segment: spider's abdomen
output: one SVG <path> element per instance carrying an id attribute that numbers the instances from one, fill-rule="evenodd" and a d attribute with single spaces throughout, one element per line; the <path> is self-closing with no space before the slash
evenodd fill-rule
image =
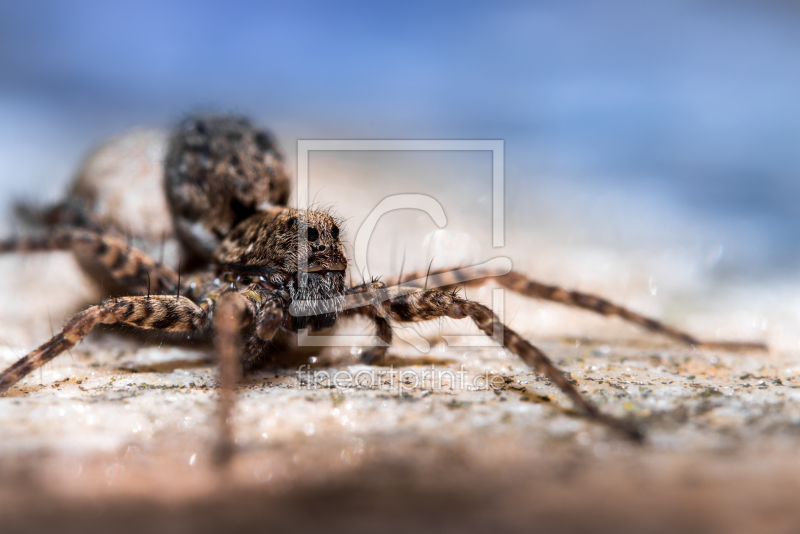
<path id="1" fill-rule="evenodd" d="M 165 188 L 177 235 L 187 252 L 204 261 L 210 260 L 213 252 L 228 233 L 241 221 L 271 205 L 285 205 L 290 191 L 290 178 L 285 166 L 283 156 L 270 134 L 253 126 L 246 118 L 227 115 L 200 115 L 186 119 L 171 137 L 165 163 Z"/>

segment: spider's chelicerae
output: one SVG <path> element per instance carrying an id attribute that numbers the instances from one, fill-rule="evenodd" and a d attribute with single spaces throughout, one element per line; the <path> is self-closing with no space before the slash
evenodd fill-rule
<path id="1" fill-rule="evenodd" d="M 130 245 L 118 228 L 96 218 L 91 202 L 73 197 L 54 207 L 31 215 L 40 225 L 32 235 L 0 242 L 0 251 L 25 252 L 72 249 L 95 276 L 108 280 L 118 296 L 82 311 L 69 320 L 58 334 L 0 374 L 0 395 L 18 381 L 82 340 L 98 323 L 122 323 L 144 329 L 179 332 L 209 332 L 215 339 L 220 367 L 220 459 L 231 455 L 232 431 L 227 423 L 239 370 L 261 360 L 278 358 L 270 341 L 278 334 L 309 328 L 313 331 L 329 328 L 343 315 L 363 315 L 373 320 L 379 336 L 389 346 L 392 338 L 391 321 L 426 321 L 442 317 L 469 318 L 486 334 L 492 336 L 497 318 L 488 307 L 458 295 L 453 288 L 486 281 L 459 279 L 459 271 L 438 274 L 449 277 L 445 287 L 390 292 L 385 284 L 376 280 L 350 287 L 344 281 L 348 264 L 341 241 L 340 221 L 324 211 L 298 210 L 286 206 L 290 184 L 281 153 L 270 136 L 243 118 L 221 115 L 185 119 L 172 136 L 164 166 L 164 182 L 175 234 L 181 244 L 183 263 L 193 271 L 183 275 Z M 763 348 L 760 344 L 707 342 L 594 296 L 534 282 L 516 271 L 494 279 L 503 286 L 529 297 L 540 298 L 623 319 L 691 346 Z M 587 400 L 542 352 L 507 326 L 502 329 L 504 346 L 560 388 L 583 415 L 639 439 L 642 435 L 635 425 L 606 416 Z M 377 363 L 387 354 L 385 345 L 364 352 L 364 363 Z M 422 278 L 431 273 L 414 273 L 408 279 Z M 357 304 L 344 307 L 346 297 Z"/>

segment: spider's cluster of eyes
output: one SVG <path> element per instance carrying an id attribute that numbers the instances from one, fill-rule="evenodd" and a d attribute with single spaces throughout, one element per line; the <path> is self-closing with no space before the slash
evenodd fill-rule
<path id="1" fill-rule="evenodd" d="M 313 244 L 319 239 L 320 235 L 319 230 L 314 227 L 309 227 L 305 229 L 304 236 L 311 244 L 312 242 L 311 249 L 314 252 L 322 252 L 326 251 L 328 247 L 323 244 L 317 245 Z M 288 225 L 290 229 L 294 229 L 298 227 L 298 218 L 293 217 L 288 220 Z M 331 235 L 334 240 L 338 239 L 340 232 L 338 226 L 333 225 L 331 229 Z"/>
<path id="2" fill-rule="evenodd" d="M 308 241 L 312 242 L 316 241 L 319 237 L 319 232 L 316 228 L 312 227 L 308 227 L 306 230 L 305 236 Z M 299 225 L 297 217 L 293 217 L 288 220 L 288 225 L 290 229 L 295 229 Z M 331 229 L 331 234 L 334 239 L 338 239 L 340 231 L 337 225 L 333 225 Z"/>

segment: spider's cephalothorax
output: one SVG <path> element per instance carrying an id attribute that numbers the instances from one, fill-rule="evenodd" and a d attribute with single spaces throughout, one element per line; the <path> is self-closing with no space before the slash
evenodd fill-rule
<path id="1" fill-rule="evenodd" d="M 218 272 L 231 274 L 243 284 L 255 279 L 266 289 L 282 291 L 287 301 L 293 303 L 296 314 L 291 315 L 291 326 L 293 330 L 309 327 L 316 330 L 333 326 L 344 299 L 347 262 L 340 239 L 340 223 L 329 214 L 318 211 L 303 211 L 289 208 L 273 207 L 252 216 L 236 226 L 213 255 Z"/>
<path id="2" fill-rule="evenodd" d="M 285 205 L 289 197 L 290 181 L 283 156 L 269 132 L 253 126 L 245 117 L 225 115 L 199 115 L 188 118 L 177 128 L 170 141 L 165 163 L 165 188 L 174 223 L 174 228 L 187 253 L 203 261 L 209 261 L 214 250 L 230 231 L 241 221 L 270 205 Z"/>
<path id="3" fill-rule="evenodd" d="M 556 385 L 585 416 L 620 430 L 633 439 L 642 438 L 637 426 L 603 415 L 539 349 L 508 327 L 486 306 L 459 296 L 453 288 L 486 282 L 463 277 L 465 271 L 412 273 L 407 279 L 426 279 L 425 286 L 403 285 L 402 291 L 391 292 L 377 279 L 350 288 L 345 285 L 347 261 L 340 242 L 340 221 L 325 212 L 288 209 L 289 180 L 280 154 L 268 134 L 238 116 L 196 116 L 183 122 L 171 139 L 165 166 L 164 185 L 174 224 L 174 231 L 195 269 L 182 283 L 179 273 L 132 246 L 112 226 L 92 216 L 92 205 L 68 200 L 36 219 L 41 226 L 39 234 L 0 242 L 0 252 L 68 249 L 95 260 L 103 275 L 115 283 L 121 295 L 78 313 L 50 340 L 0 373 L 0 395 L 28 374 L 78 343 L 99 323 L 119 323 L 161 331 L 214 333 L 220 364 L 220 414 L 222 451 L 230 451 L 232 441 L 229 417 L 237 367 L 270 357 L 275 336 L 282 332 L 332 327 L 342 313 L 370 317 L 382 343 L 362 353 L 363 363 L 380 362 L 393 338 L 392 322 L 421 322 L 441 318 L 470 319 L 489 337 L 502 332 L 502 345 Z M 703 342 L 689 334 L 592 295 L 536 282 L 515 271 L 495 278 L 500 285 L 529 297 L 547 300 L 622 319 L 687 345 L 714 348 L 765 349 L 761 343 Z M 428 289 L 427 275 L 435 274 L 441 287 Z M 351 299 L 345 310 L 345 296 Z"/>

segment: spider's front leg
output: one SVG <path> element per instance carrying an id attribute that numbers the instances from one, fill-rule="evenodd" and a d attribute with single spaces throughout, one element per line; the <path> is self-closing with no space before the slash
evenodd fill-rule
<path id="1" fill-rule="evenodd" d="M 383 309 L 388 316 L 398 321 L 418 322 L 443 317 L 449 317 L 455 319 L 471 318 L 482 332 L 490 337 L 494 335 L 496 322 L 502 327 L 504 347 L 513 353 L 560 388 L 572 401 L 579 411 L 589 418 L 621 431 L 634 440 L 639 441 L 644 437 L 636 426 L 601 413 L 596 406 L 583 396 L 543 352 L 534 346 L 513 330 L 502 324 L 489 308 L 481 304 L 461 298 L 454 293 L 435 289 L 396 296 L 382 302 Z"/>
<path id="2" fill-rule="evenodd" d="M 618 317 L 652 332 L 657 333 L 689 346 L 711 349 L 736 350 L 767 350 L 767 346 L 761 342 L 729 341 L 703 341 L 686 332 L 635 312 L 599 296 L 536 282 L 520 272 L 513 271 L 501 276 L 486 275 L 475 277 L 472 269 L 458 269 L 454 270 L 439 270 L 428 273 L 420 271 L 404 277 L 410 281 L 429 280 L 433 286 L 442 289 L 453 289 L 460 286 L 481 286 L 489 280 L 494 280 L 505 288 L 527 297 L 545 300 L 583 309 L 609 317 Z M 389 283 L 389 287 L 402 283 L 401 279 Z"/>
<path id="3" fill-rule="evenodd" d="M 283 309 L 280 298 L 266 293 L 253 286 L 238 291 L 230 290 L 218 295 L 213 295 L 207 299 L 211 312 L 215 335 L 215 347 L 217 352 L 219 369 L 219 391 L 218 412 L 219 432 L 214 451 L 214 459 L 217 464 L 224 465 L 232 458 L 234 450 L 234 432 L 231 417 L 235 404 L 235 387 L 240 378 L 242 366 L 242 329 L 255 323 L 255 335 L 245 342 L 245 357 L 258 353 L 261 345 L 273 338 L 286 313 Z"/>
<path id="4" fill-rule="evenodd" d="M 364 315 L 373 321 L 378 335 L 383 342 L 385 346 L 375 346 L 363 352 L 360 359 L 364 363 L 369 365 L 382 363 L 386 355 L 388 348 L 392 343 L 393 336 L 391 326 L 388 321 L 387 314 L 382 303 L 387 297 L 385 284 L 377 279 L 370 282 L 352 287 L 347 291 L 348 295 L 359 300 L 362 305 L 347 308 L 346 313 Z"/>
<path id="5" fill-rule="evenodd" d="M 99 305 L 93 306 L 73 316 L 53 338 L 16 362 L 0 374 L 0 396 L 26 375 L 50 361 L 79 342 L 99 323 L 111 324 L 122 323 L 145 329 L 185 332 L 202 330 L 208 322 L 207 314 L 203 309 L 188 298 L 172 296 L 138 296 L 111 299 Z"/>

